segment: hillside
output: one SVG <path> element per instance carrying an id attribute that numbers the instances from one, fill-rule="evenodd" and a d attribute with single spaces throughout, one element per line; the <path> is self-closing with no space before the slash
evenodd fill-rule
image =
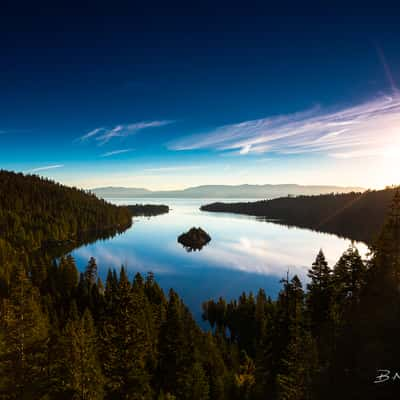
<path id="1" fill-rule="evenodd" d="M 327 194 L 316 196 L 285 197 L 271 200 L 241 203 L 214 203 L 202 206 L 201 211 L 225 212 L 251 215 L 273 220 L 279 220 L 281 223 L 335 234 L 355 240 L 371 243 L 379 232 L 383 223 L 385 214 L 395 193 L 395 189 L 390 188 L 385 190 L 375 191 L 367 191 L 363 193 L 355 192 L 343 194 Z"/>
<path id="2" fill-rule="evenodd" d="M 74 188 L 70 188 L 34 175 L 26 175 L 0 170 L 0 267 L 9 262 L 16 262 L 16 254 L 19 261 L 23 260 L 25 255 L 40 250 L 44 250 L 50 247 L 59 246 L 64 243 L 76 243 L 87 240 L 89 236 L 103 235 L 106 231 L 113 233 L 122 230 L 131 224 L 131 215 L 128 209 L 110 204 L 90 193 Z"/>
<path id="3" fill-rule="evenodd" d="M 107 198 L 114 197 L 129 197 L 182 198 L 238 198 L 271 199 L 291 195 L 313 195 L 331 193 L 346 193 L 355 191 L 361 192 L 365 189 L 358 187 L 324 186 L 322 185 L 316 186 L 312 185 L 306 186 L 302 185 L 290 184 L 272 185 L 268 184 L 264 185 L 206 185 L 187 188 L 182 190 L 166 191 L 152 191 L 140 188 L 133 188 L 113 187 L 95 188 L 90 191 L 101 197 Z"/>

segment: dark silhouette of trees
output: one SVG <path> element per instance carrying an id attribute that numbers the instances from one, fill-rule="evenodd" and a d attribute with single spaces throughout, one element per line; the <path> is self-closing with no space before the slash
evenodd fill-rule
<path id="1" fill-rule="evenodd" d="M 33 286 L 23 268 L 18 268 L 14 271 L 10 287 L 10 293 L 8 298 L 3 299 L 0 316 L 0 376 L 0 392 L 3 398 L 17 399 L 28 398 L 34 398 L 35 394 L 43 391 L 45 384 L 42 379 L 42 374 L 45 364 L 45 349 L 48 336 L 48 320 L 42 310 L 40 305 L 39 290 Z"/>
<path id="2" fill-rule="evenodd" d="M 137 204 L 133 205 L 128 205 L 126 206 L 133 216 L 149 216 L 147 217 L 155 216 L 167 213 L 169 212 L 169 207 L 168 205 L 158 204 Z"/>
<path id="3" fill-rule="evenodd" d="M 242 203 L 214 203 L 202 206 L 201 211 L 225 212 L 252 215 L 267 220 L 291 226 L 296 226 L 334 234 L 354 240 L 361 241 L 372 244 L 381 230 L 384 219 L 396 191 L 395 187 L 377 191 L 367 191 L 363 193 L 357 193 L 327 194 L 310 196 L 284 197 L 276 199 Z"/>

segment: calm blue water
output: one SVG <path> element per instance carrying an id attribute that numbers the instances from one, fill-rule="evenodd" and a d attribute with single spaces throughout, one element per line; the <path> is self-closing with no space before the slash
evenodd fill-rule
<path id="1" fill-rule="evenodd" d="M 306 283 L 306 274 L 320 248 L 324 251 L 330 265 L 334 264 L 349 245 L 350 241 L 328 234 L 324 234 L 297 228 L 290 228 L 277 224 L 257 220 L 253 217 L 228 214 L 201 212 L 199 206 L 216 200 L 192 199 L 142 199 L 106 199 L 117 204 L 152 203 L 167 204 L 171 207 L 169 214 L 149 218 L 145 217 L 134 218 L 132 227 L 122 234 L 111 239 L 78 248 L 72 254 L 75 258 L 80 269 L 84 269 L 88 260 L 92 255 L 97 260 L 100 277 L 105 278 L 108 268 L 119 268 L 123 263 L 132 279 L 136 272 L 154 272 L 158 283 L 167 291 L 172 287 L 177 291 L 199 321 L 202 301 L 222 296 L 228 299 L 237 298 L 243 290 L 256 292 L 262 286 L 271 297 L 276 296 L 281 286 L 279 282 L 289 269 L 290 275 L 297 274 Z M 187 252 L 177 241 L 177 236 L 193 226 L 202 227 L 211 235 L 212 241 L 199 252 Z M 357 243 L 360 252 L 366 255 L 367 249 L 363 243 Z"/>

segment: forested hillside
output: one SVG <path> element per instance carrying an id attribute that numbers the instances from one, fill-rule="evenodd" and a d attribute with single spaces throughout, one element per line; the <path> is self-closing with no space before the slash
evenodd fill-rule
<path id="1" fill-rule="evenodd" d="M 241 203 L 214 203 L 202 206 L 201 210 L 205 211 L 234 213 L 252 215 L 277 221 L 281 223 L 335 234 L 355 240 L 372 243 L 382 226 L 385 216 L 395 192 L 395 187 L 379 191 L 368 191 L 361 193 L 328 194 L 313 196 L 284 197 L 278 199 Z"/>
<path id="2" fill-rule="evenodd" d="M 61 251 L 66 247 L 76 246 L 80 243 L 108 234 L 113 234 L 126 228 L 131 224 L 131 216 L 128 209 L 110 204 L 85 191 L 67 187 L 49 180 L 33 175 L 26 175 L 0 170 L 0 280 L 8 280 L 10 268 L 17 263 L 21 263 L 26 267 L 55 249 Z"/>

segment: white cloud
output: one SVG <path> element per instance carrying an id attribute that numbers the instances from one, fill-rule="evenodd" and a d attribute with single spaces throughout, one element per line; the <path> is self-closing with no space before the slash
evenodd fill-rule
<path id="1" fill-rule="evenodd" d="M 103 128 L 97 128 L 90 131 L 84 135 L 76 139 L 76 140 L 81 141 L 85 141 L 89 139 L 94 136 L 95 136 L 99 133 L 105 129 Z"/>
<path id="2" fill-rule="evenodd" d="M 136 133 L 144 129 L 160 127 L 168 125 L 175 122 L 171 120 L 156 120 L 154 121 L 144 121 L 130 124 L 122 125 L 117 125 L 111 129 L 107 128 L 100 127 L 94 129 L 82 136 L 75 140 L 82 142 L 92 139 L 97 141 L 99 145 L 104 145 L 112 139 L 116 137 L 125 137 Z"/>
<path id="3" fill-rule="evenodd" d="M 203 134 L 182 138 L 170 144 L 170 148 L 176 150 L 211 149 L 224 152 L 233 152 L 239 155 L 268 153 L 283 154 L 297 154 L 317 152 L 343 158 L 380 155 L 395 142 L 399 142 L 400 136 L 400 96 L 396 95 L 392 97 L 382 96 L 358 105 L 342 109 L 338 111 L 322 112 L 321 108 L 314 108 L 308 111 L 286 115 L 270 117 L 222 126 Z"/>
<path id="4" fill-rule="evenodd" d="M 176 121 L 168 120 L 160 120 L 158 121 L 147 121 L 130 124 L 126 126 L 127 129 L 131 131 L 136 131 L 142 129 L 156 127 L 161 127 L 175 122 Z"/>
<path id="5" fill-rule="evenodd" d="M 124 149 L 116 150 L 108 152 L 101 154 L 101 157 L 107 157 L 115 155 L 130 152 L 134 150 L 130 148 L 128 149 Z"/>
<path id="6" fill-rule="evenodd" d="M 120 137 L 125 136 L 127 135 L 123 133 L 124 127 L 121 125 L 119 125 L 110 130 L 107 130 L 102 134 L 96 137 L 96 140 L 100 142 L 98 143 L 101 145 L 106 143 L 115 137 Z"/>
<path id="7" fill-rule="evenodd" d="M 33 173 L 48 170 L 60 168 L 64 167 L 64 165 L 62 164 L 57 164 L 53 165 L 50 165 L 39 167 L 26 171 L 26 172 L 31 173 Z"/>

